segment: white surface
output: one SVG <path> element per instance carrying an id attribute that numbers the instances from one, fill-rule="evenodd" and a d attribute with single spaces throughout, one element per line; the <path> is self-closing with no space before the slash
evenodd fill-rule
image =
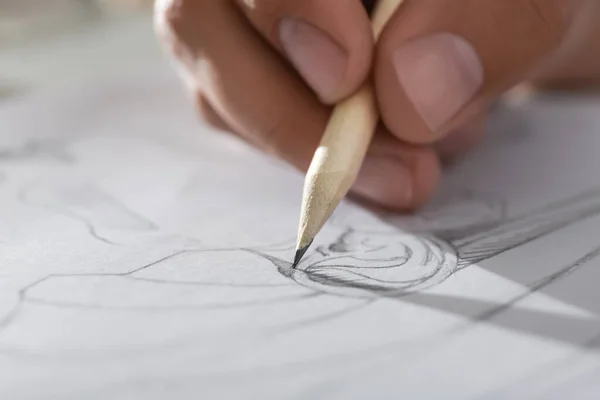
<path id="1" fill-rule="evenodd" d="M 303 177 L 229 138 L 201 128 L 175 80 L 153 75 L 147 79 L 117 81 L 20 100 L 0 112 L 0 399 L 195 399 L 199 398 L 314 399 L 469 399 L 556 398 L 598 398 L 600 283 L 600 199 L 599 118 L 600 102 L 593 100 L 574 103 L 546 100 L 520 108 L 496 126 L 504 134 L 491 136 L 485 148 L 451 172 L 438 201 L 414 218 L 380 217 L 345 202 L 319 237 L 299 271 L 290 270 Z"/>
<path id="2" fill-rule="evenodd" d="M 165 58 L 153 31 L 151 14 L 147 13 L 139 13 L 120 16 L 108 17 L 104 19 L 81 24 L 63 32 L 35 40 L 19 41 L 11 45 L 0 48 L 0 85 L 23 90 L 36 90 L 52 86 L 59 86 L 87 80 L 98 79 L 146 71 L 165 64 Z"/>

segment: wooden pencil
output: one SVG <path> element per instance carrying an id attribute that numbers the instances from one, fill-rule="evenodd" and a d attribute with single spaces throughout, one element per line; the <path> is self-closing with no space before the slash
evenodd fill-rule
<path id="1" fill-rule="evenodd" d="M 372 84 L 369 79 L 359 90 L 336 106 L 333 111 L 319 146 L 315 153 L 306 175 L 304 187 L 294 266 L 297 266 L 316 236 L 340 202 L 347 194 L 354 182 L 361 167 L 379 119 Z M 403 0 L 379 0 L 373 13 L 372 22 L 372 29 L 375 41 L 378 40 L 385 26 Z"/>

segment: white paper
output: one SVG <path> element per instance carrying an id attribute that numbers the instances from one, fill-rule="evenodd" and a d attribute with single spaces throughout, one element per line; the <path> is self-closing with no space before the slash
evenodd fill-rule
<path id="1" fill-rule="evenodd" d="M 415 217 L 379 215 L 346 201 L 320 235 L 298 271 L 291 268 L 303 178 L 299 173 L 228 136 L 202 127 L 176 81 L 159 78 L 109 82 L 21 99 L 0 109 L 0 398 L 5 399 L 368 399 L 434 399 L 577 398 L 597 398 L 600 391 L 600 239 L 600 100 L 539 99 L 499 113 L 482 149 L 450 170 L 438 197 Z"/>

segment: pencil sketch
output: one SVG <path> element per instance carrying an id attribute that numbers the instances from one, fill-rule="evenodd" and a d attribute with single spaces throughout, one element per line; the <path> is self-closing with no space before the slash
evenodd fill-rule
<path id="1" fill-rule="evenodd" d="M 600 190 L 594 190 L 526 214 L 503 220 L 504 210 L 502 203 L 483 198 L 480 202 L 489 206 L 489 210 L 482 209 L 481 218 L 466 221 L 466 225 L 450 229 L 446 226 L 417 234 L 381 223 L 379 232 L 373 226 L 363 226 L 349 220 L 353 227 L 346 227 L 329 241 L 318 246 L 297 269 L 288 260 L 293 248 L 293 242 L 261 248 L 185 249 L 133 270 L 116 274 L 58 275 L 49 276 L 23 289 L 21 296 L 23 302 L 41 303 L 70 308 L 77 307 L 147 311 L 201 310 L 259 306 L 290 301 L 302 301 L 324 294 L 361 299 L 398 298 L 422 291 L 442 283 L 454 273 L 577 222 L 600 213 Z M 74 186 L 67 190 L 26 190 L 23 200 L 34 205 L 62 205 L 68 209 L 58 211 L 84 220 L 92 235 L 98 239 L 107 242 L 95 232 L 119 220 L 116 228 L 134 234 L 155 227 L 129 212 L 97 188 Z M 243 265 L 251 255 L 266 259 L 285 280 L 271 278 L 267 284 L 261 276 L 255 283 L 251 275 L 243 276 Z M 237 272 L 239 282 L 202 280 L 207 270 L 189 269 L 197 255 L 203 264 L 226 264 Z M 233 290 L 235 302 L 212 302 L 206 291 L 182 297 L 177 295 L 184 286 L 211 288 L 218 299 L 229 297 L 222 294 Z M 78 299 L 73 291 L 61 290 L 62 285 L 79 287 L 82 293 L 92 293 L 91 289 L 105 286 L 111 298 Z M 126 293 L 138 292 L 139 303 L 125 305 L 115 291 L 120 285 Z M 176 271 L 174 265 L 188 266 L 187 274 L 178 280 L 162 278 Z M 436 211 L 431 209 L 421 217 L 425 220 L 435 214 L 437 222 L 445 219 L 442 206 Z M 559 277 L 555 274 L 539 281 L 533 291 Z M 293 282 L 311 291 L 296 291 L 289 285 Z M 452 200 L 444 211 L 451 214 L 456 209 Z M 558 274 L 568 273 L 575 267 L 571 266 Z M 14 314 L 2 324 L 14 319 Z M 508 307 L 508 302 L 498 307 Z M 580 260 L 575 266 L 584 264 Z"/>
<path id="2" fill-rule="evenodd" d="M 521 215 L 510 215 L 507 204 L 500 196 L 456 188 L 412 218 L 372 213 L 353 208 L 334 215 L 329 231 L 297 269 L 292 268 L 289 258 L 293 251 L 293 238 L 273 246 L 211 248 L 183 235 L 176 239 L 171 251 L 151 262 L 117 273 L 53 274 L 23 287 L 19 293 L 19 300 L 0 323 L 0 334 L 18 321 L 23 310 L 46 308 L 84 315 L 91 312 L 107 313 L 121 311 L 157 315 L 165 313 L 200 313 L 229 310 L 310 304 L 328 295 L 347 299 L 350 303 L 280 321 L 276 324 L 256 325 L 255 330 L 262 333 L 302 328 L 312 324 L 326 324 L 373 306 L 381 299 L 404 298 L 440 285 L 453 275 L 473 264 L 478 264 L 569 225 L 598 214 L 600 210 L 600 191 L 593 190 Z M 28 184 L 19 193 L 19 199 L 26 205 L 57 213 L 84 224 L 92 238 L 110 245 L 125 243 L 146 233 L 155 233 L 154 239 L 167 237 L 160 227 L 142 215 L 130 209 L 96 183 L 59 176 Z M 487 319 L 506 309 L 527 295 L 522 293 L 488 309 L 474 319 Z M 256 258 L 264 259 L 273 269 L 244 274 L 244 265 L 262 265 Z M 206 279 L 217 266 L 225 276 L 237 277 L 235 281 Z M 555 275 L 531 284 L 531 291 L 539 289 Z M 150 343 L 144 349 L 165 347 Z M 0 346 L 15 352 L 19 346 Z M 573 266 L 564 268 L 563 274 L 573 270 Z M 179 338 L 176 343 L 185 343 L 185 339 Z"/>
<path id="3" fill-rule="evenodd" d="M 218 251 L 248 251 L 270 260 L 280 274 L 300 284 L 318 290 L 346 296 L 403 296 L 441 283 L 454 273 L 473 264 L 481 262 L 584 219 L 600 213 L 600 189 L 590 191 L 528 213 L 507 218 L 506 204 L 501 200 L 492 196 L 480 195 L 466 191 L 459 191 L 444 197 L 444 203 L 434 203 L 414 218 L 370 214 L 363 211 L 348 213 L 350 219 L 346 222 L 344 217 L 334 216 L 332 225 L 342 230 L 328 242 L 316 246 L 299 268 L 293 268 L 287 260 L 293 246 L 291 242 L 280 249 L 266 249 L 226 248 Z M 48 182 L 32 185 L 21 192 L 20 197 L 24 203 L 53 210 L 84 223 L 91 235 L 97 239 L 110 244 L 116 243 L 98 232 L 116 232 L 123 234 L 159 230 L 156 225 L 127 208 L 98 187 L 72 182 Z"/>
<path id="4" fill-rule="evenodd" d="M 600 214 L 600 189 L 596 189 L 563 201 L 551 204 L 526 214 L 505 218 L 505 207 L 502 201 L 491 201 L 484 197 L 477 200 L 482 210 L 479 214 L 471 193 L 466 197 L 468 201 L 462 204 L 470 208 L 472 218 L 464 218 L 460 215 L 452 215 L 455 211 L 452 202 L 435 210 L 430 208 L 413 226 L 419 226 L 421 233 L 406 233 L 398 228 L 390 230 L 388 226 L 379 222 L 379 233 L 375 227 L 356 225 L 348 229 L 332 243 L 317 247 L 313 254 L 297 269 L 292 268 L 282 259 L 271 258 L 283 275 L 288 276 L 301 284 L 336 293 L 359 293 L 380 296 L 403 296 L 440 283 L 456 272 L 473 264 L 477 264 L 575 223 Z M 427 230 L 422 222 L 429 219 L 438 225 L 445 220 L 452 222 L 463 221 L 462 225 L 453 227 L 441 225 Z M 387 218 L 387 222 L 396 225 L 403 225 L 397 220 Z M 337 220 L 336 224 L 343 225 L 343 221 Z"/>
<path id="5" fill-rule="evenodd" d="M 375 223 L 370 228 L 363 220 L 353 221 L 329 242 L 319 245 L 298 268 L 292 268 L 287 259 L 293 247 L 292 243 L 279 249 L 221 249 L 220 251 L 249 251 L 268 259 L 283 276 L 317 291 L 346 296 L 370 297 L 385 296 L 403 296 L 441 283 L 450 276 L 461 269 L 490 258 L 582 219 L 600 212 L 600 191 L 593 191 L 563 202 L 550 205 L 538 211 L 504 220 L 505 211 L 503 203 L 471 194 L 458 196 L 464 206 L 469 207 L 474 218 L 462 218 L 456 198 L 450 196 L 447 204 L 426 210 L 412 227 L 420 225 L 420 232 L 402 229 L 378 222 L 380 231 L 376 232 Z M 159 229 L 150 222 L 129 210 L 98 188 L 87 185 L 51 185 L 36 186 L 23 191 L 22 200 L 27 204 L 49 208 L 83 222 L 93 237 L 107 243 L 116 243 L 112 240 L 98 233 L 115 231 L 132 234 Z M 434 221 L 437 226 L 427 232 L 423 221 Z M 452 222 L 463 221 L 461 226 L 443 225 L 444 220 Z M 398 225 L 398 221 L 388 219 L 387 223 Z M 333 222 L 338 225 L 343 224 L 339 219 Z M 481 205 L 479 214 L 475 202 Z"/>
<path id="6" fill-rule="evenodd" d="M 113 232 L 120 234 L 155 231 L 157 227 L 151 222 L 129 209 L 104 191 L 96 186 L 80 182 L 63 181 L 59 182 L 39 182 L 23 189 L 19 194 L 19 199 L 25 204 L 49 209 L 79 221 L 85 225 L 91 236 L 107 244 L 117 244 L 117 240 L 108 237 Z"/>
<path id="7" fill-rule="evenodd" d="M 348 398 L 391 385 L 393 394 L 430 393 L 460 385 L 462 397 L 473 398 L 532 373 L 574 351 L 585 351 L 599 366 L 600 308 L 596 294 L 600 248 L 595 232 L 600 222 L 600 189 L 596 180 L 547 188 L 548 180 L 536 187 L 537 171 L 513 186 L 513 180 L 495 176 L 505 168 L 499 158 L 482 176 L 462 175 L 417 215 L 401 216 L 365 209 L 347 201 L 340 207 L 299 266 L 292 269 L 298 196 L 292 193 L 302 178 L 276 163 L 245 151 L 239 143 L 225 145 L 196 134 L 193 122 L 170 116 L 180 105 L 164 109 L 166 91 L 161 87 L 149 113 L 142 101 L 131 101 L 132 88 L 124 98 L 102 89 L 101 116 L 95 111 L 98 101 L 89 100 L 88 119 L 73 118 L 69 106 L 54 127 L 39 126 L 40 136 L 0 150 L 4 180 L 0 188 L 0 201 L 11 218 L 0 245 L 0 398 L 38 398 L 41 390 L 48 399 L 111 398 L 188 398 L 191 392 L 215 398 Z M 498 141 L 515 152 L 513 160 L 540 146 L 524 115 L 523 130 Z M 556 181 L 565 182 L 581 172 L 571 165 Z M 65 125 L 72 139 L 48 139 L 65 134 Z M 501 179 L 505 185 L 488 184 L 491 179 Z M 494 371 L 484 370 L 493 361 Z"/>

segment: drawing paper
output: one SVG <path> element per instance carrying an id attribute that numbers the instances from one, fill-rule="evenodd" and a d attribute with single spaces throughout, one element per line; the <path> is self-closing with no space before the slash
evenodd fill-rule
<path id="1" fill-rule="evenodd" d="M 302 174 L 224 133 L 211 130 L 200 123 L 178 83 L 169 75 L 102 82 L 20 98 L 0 108 L 0 399 L 421 399 L 597 398 L 600 394 L 600 100 L 592 98 L 578 99 L 543 97 L 497 109 L 482 148 L 449 170 L 435 200 L 415 216 L 384 215 L 347 201 L 334 214 L 297 270 L 291 268 L 303 180 Z"/>

